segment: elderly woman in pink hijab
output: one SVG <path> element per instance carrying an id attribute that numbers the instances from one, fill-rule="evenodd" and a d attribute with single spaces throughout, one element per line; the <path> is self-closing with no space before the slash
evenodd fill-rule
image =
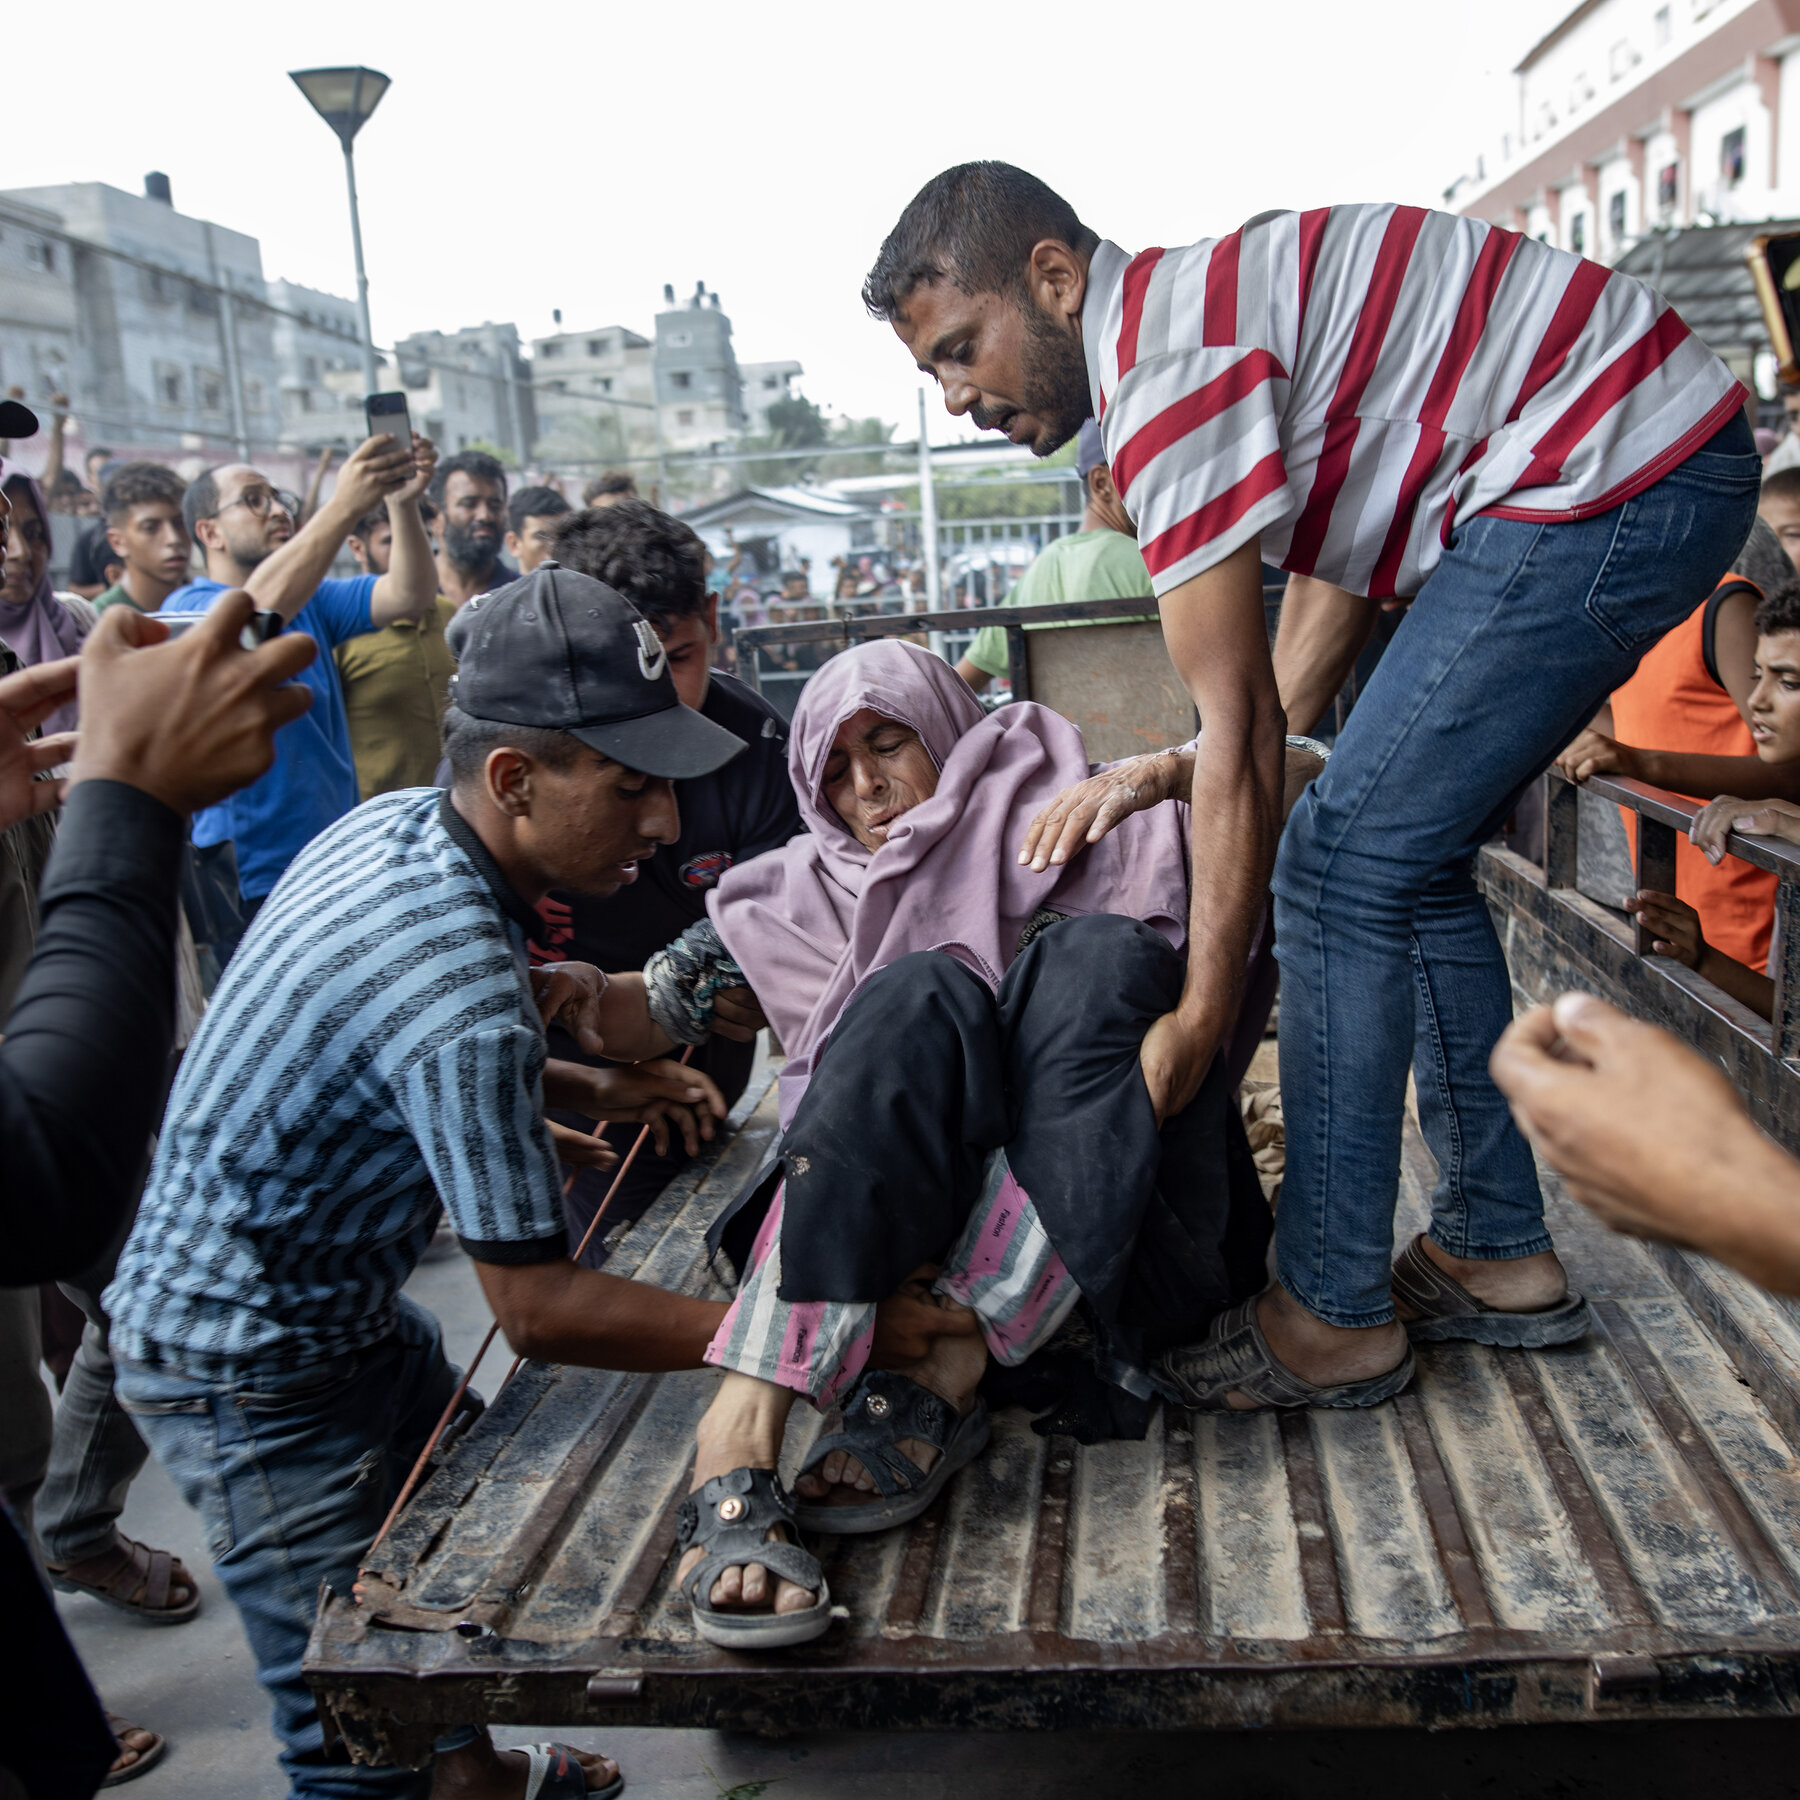
<path id="1" fill-rule="evenodd" d="M 1179 996 L 1188 901 L 1186 806 L 1154 803 L 1185 784 L 1163 782 L 1071 863 L 1039 869 L 1017 855 L 1029 822 L 1090 768 L 1078 729 L 1042 706 L 1017 704 L 988 716 L 949 665 L 909 643 L 886 640 L 836 656 L 807 684 L 793 722 L 789 766 L 809 833 L 723 876 L 704 920 L 645 969 L 652 1016 L 679 1041 L 705 1035 L 711 993 L 748 982 L 787 1049 L 776 1156 L 714 1234 L 745 1275 L 705 1359 L 727 1373 L 699 1432 L 694 1487 L 681 1512 L 677 1577 L 703 1638 L 743 1650 L 805 1642 L 827 1629 L 831 1601 L 818 1562 L 797 1542 L 796 1524 L 836 1533 L 874 1532 L 914 1519 L 988 1440 L 986 1389 L 1054 1409 L 1039 1429 L 1140 1437 L 1158 1392 L 1157 1352 L 1201 1337 L 1218 1312 L 1262 1287 L 1270 1221 L 1224 1065 L 1182 1114 L 1159 1124 L 1138 1064 L 1144 1032 Z M 906 1291 L 943 1309 L 943 1333 L 924 1360 L 901 1366 L 873 1356 L 877 1303 Z M 797 1396 L 842 1412 L 789 1495 L 775 1474 L 788 1410 Z"/>

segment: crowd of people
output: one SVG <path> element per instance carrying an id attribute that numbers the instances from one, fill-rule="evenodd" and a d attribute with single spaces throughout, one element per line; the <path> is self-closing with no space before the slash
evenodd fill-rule
<path id="1" fill-rule="evenodd" d="M 1153 596 L 1204 733 L 1097 770 L 1075 725 L 1038 705 L 983 706 L 1006 649 L 984 634 L 954 667 L 914 642 L 872 641 L 824 661 L 787 719 L 723 667 L 725 623 L 759 585 L 619 476 L 514 487 L 492 456 L 373 436 L 300 498 L 241 462 L 195 476 L 96 450 L 85 483 L 62 467 L 59 413 L 44 482 L 6 470 L 0 628 L 0 1106 L 7 1123 L 0 1298 L 2 1572 L 40 1730 L 0 1748 L 0 1774 L 35 1797 L 134 1779 L 165 1754 L 153 1723 L 106 1716 L 60 1629 L 43 1580 L 168 1626 L 200 1610 L 197 1572 L 118 1529 L 129 1484 L 153 1453 L 193 1510 L 267 1688 L 293 1794 L 559 1799 L 621 1788 L 612 1760 L 554 1745 L 502 1752 L 475 1722 L 440 1733 L 429 1773 L 356 1766 L 328 1735 L 300 1669 L 321 1586 L 345 1596 L 402 1480 L 460 1387 L 434 1319 L 402 1291 L 433 1240 L 454 1238 L 520 1355 L 618 1370 L 718 1369 L 670 1571 L 701 1638 L 733 1650 L 813 1641 L 836 1610 L 804 1531 L 884 1532 L 917 1517 L 988 1442 L 990 1404 L 1017 1401 L 1081 1441 L 1139 1437 L 1161 1401 L 1205 1409 L 1379 1405 L 1413 1379 L 1412 1342 L 1570 1343 L 1591 1323 L 1548 1237 L 1531 1143 L 1609 1223 L 1702 1246 L 1777 1289 L 1800 1290 L 1800 1170 L 1750 1125 L 1725 1081 L 1663 1035 L 1576 995 L 1512 1021 L 1506 969 L 1469 866 L 1543 769 L 1632 775 L 1706 799 L 1670 892 L 1632 896 L 1657 948 L 1768 1016 L 1772 886 L 1726 853 L 1731 830 L 1800 837 L 1800 473 L 1761 470 L 1736 382 L 1639 283 L 1469 220 L 1382 206 L 1263 216 L 1226 241 L 1129 257 L 1022 170 L 977 163 L 929 183 L 884 243 L 863 295 L 962 412 L 1045 454 L 1074 438 L 1088 516 L 1020 582 L 1015 601 Z M 596 1219 L 631 1135 L 654 1136 L 609 1203 L 610 1226 L 637 1218 L 742 1095 L 765 1026 L 782 1049 L 778 1143 L 711 1228 L 736 1293 L 710 1301 L 613 1276 Z M 1268 1015 L 1278 954 L 1289 1170 L 1272 1220 L 1237 1094 Z M 1428 1232 L 1392 1254 L 1401 1108 L 1416 1053 L 1419 1116 L 1440 1168 Z M 1329 754 L 1310 739 L 1387 604 L 1411 609 Z M 41 1283 L 76 1302 L 86 1325 L 54 1415 L 38 1372 Z M 51 584 L 51 527 L 76 485 L 101 541 L 77 592 Z M 836 1413 L 790 1492 L 775 1471 L 795 1398 Z M 910 573 L 869 559 L 836 572 L 839 596 L 878 603 Z M 1412 256 L 1477 273 L 1480 300 L 1405 287 Z M 1265 557 L 1291 576 L 1275 645 L 1261 603 Z M 30 441 L 39 420 L 0 402 L 0 439 Z"/>

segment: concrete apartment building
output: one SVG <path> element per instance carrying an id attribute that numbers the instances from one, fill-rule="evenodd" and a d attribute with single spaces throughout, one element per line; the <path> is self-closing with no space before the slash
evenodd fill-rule
<path id="1" fill-rule="evenodd" d="M 56 389 L 68 393 L 83 429 L 120 445 L 178 447 L 207 454 L 276 443 L 281 434 L 278 368 L 257 239 L 175 210 L 166 177 L 151 175 L 141 196 L 96 182 L 0 191 L 0 329 L 8 338 L 6 375 L 40 402 Z M 73 330 L 66 322 L 73 301 Z"/>
<path id="2" fill-rule="evenodd" d="M 280 310 L 271 323 L 278 369 L 283 433 L 289 439 L 306 447 L 331 445 L 347 451 L 364 436 L 362 353 L 357 308 L 351 299 L 279 279 L 269 282 L 270 301 Z"/>
<path id="3" fill-rule="evenodd" d="M 740 364 L 743 404 L 749 434 L 760 436 L 769 433 L 768 409 L 772 404 L 796 397 L 792 384 L 805 372 L 797 360 Z"/>
<path id="4" fill-rule="evenodd" d="M 533 397 L 540 433 L 540 454 L 581 462 L 655 454 L 653 347 L 651 339 L 618 324 L 587 331 L 566 331 L 532 340 Z"/>
<path id="5" fill-rule="evenodd" d="M 678 306 L 672 285 L 664 285 L 664 308 L 654 320 L 654 374 L 665 447 L 671 450 L 703 448 L 737 437 L 746 430 L 741 375 L 733 352 L 731 320 L 722 310 L 719 295 L 698 282 L 693 296 Z"/>
<path id="6" fill-rule="evenodd" d="M 1800 0 L 1584 0 L 1527 53 L 1513 73 L 1513 101 L 1466 173 L 1445 190 L 1451 206 L 1613 264 L 1647 233 L 1695 225 L 1709 226 L 1800 214 Z"/>
<path id="7" fill-rule="evenodd" d="M 792 395 L 803 366 L 795 360 L 739 366 L 732 344 L 732 325 L 717 294 L 700 282 L 691 297 L 678 303 L 673 285 L 667 285 L 649 338 L 618 324 L 585 331 L 568 330 L 532 340 L 533 388 L 540 428 L 539 455 L 583 462 L 707 449 L 768 431 L 767 406 Z"/>
<path id="8" fill-rule="evenodd" d="M 454 332 L 414 331 L 395 345 L 400 384 L 408 393 L 414 427 L 432 438 L 443 456 L 483 444 L 508 453 L 522 466 L 531 460 L 538 431 L 530 365 L 523 356 L 521 340 L 514 324 L 488 322 Z"/>

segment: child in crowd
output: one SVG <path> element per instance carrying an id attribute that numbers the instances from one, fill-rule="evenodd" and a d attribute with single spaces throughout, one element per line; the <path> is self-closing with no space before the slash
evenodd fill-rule
<path id="1" fill-rule="evenodd" d="M 1761 485 L 1758 510 L 1759 518 L 1771 527 L 1782 548 L 1790 558 L 1800 558 L 1800 467 L 1786 467 L 1768 475 Z"/>
<path id="2" fill-rule="evenodd" d="M 1778 586 L 1757 609 L 1755 681 L 1747 709 L 1758 762 L 1767 773 L 1793 776 L 1800 787 L 1800 581 Z M 1674 895 L 1644 890 L 1627 904 L 1654 935 L 1654 952 L 1684 963 L 1765 1019 L 1773 1016 L 1773 983 L 1766 973 L 1710 943 L 1699 912 Z M 1725 836 L 1733 829 L 1800 841 L 1800 810 L 1791 797 L 1751 800 L 1723 794 L 1699 813 L 1688 834 L 1694 849 L 1716 867 L 1723 865 Z"/>
<path id="3" fill-rule="evenodd" d="M 1756 685 L 1757 607 L 1795 575 L 1770 526 L 1759 519 L 1733 568 L 1704 604 L 1648 651 L 1631 679 L 1614 692 L 1608 709 L 1564 751 L 1558 766 L 1574 780 L 1598 774 L 1623 776 L 1700 799 L 1724 792 L 1800 799 L 1800 768 L 1765 767 L 1751 726 L 1750 699 Z M 1696 911 L 1712 947 L 1753 968 L 1767 963 L 1773 915 L 1775 877 L 1734 858 L 1719 864 L 1685 841 L 1677 845 L 1674 891 Z M 1625 830 L 1635 852 L 1636 815 L 1624 810 Z"/>

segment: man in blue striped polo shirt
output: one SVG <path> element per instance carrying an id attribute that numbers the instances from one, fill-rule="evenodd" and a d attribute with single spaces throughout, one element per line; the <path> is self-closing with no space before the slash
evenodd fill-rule
<path id="1" fill-rule="evenodd" d="M 120 1398 L 206 1527 L 219 1577 L 241 1613 L 273 1711 L 294 1796 L 416 1795 L 412 1771 L 360 1767 L 329 1750 L 300 1667 L 321 1580 L 346 1594 L 394 1493 L 456 1385 L 433 1319 L 399 1292 L 430 1238 L 442 1201 L 514 1349 L 549 1360 L 625 1369 L 697 1368 L 724 1308 L 576 1266 L 569 1260 L 556 1156 L 542 1115 L 546 1098 L 592 1117 L 643 1117 L 683 1100 L 725 1110 L 708 1078 L 676 1067 L 592 1070 L 547 1062 L 524 946 L 549 887 L 607 896 L 679 830 L 671 780 L 709 774 L 743 747 L 735 736 L 679 703 L 659 639 L 623 597 L 592 579 L 550 566 L 473 603 L 445 732 L 453 787 L 379 796 L 319 835 L 288 867 L 234 957 L 179 1072 L 138 1219 L 107 1294 Z M 434 1792 L 511 1799 L 527 1791 L 527 1763 L 471 1727 L 439 1739 Z M 670 1045 L 648 1020 L 640 977 L 619 977 L 582 1016 L 584 1047 L 629 1060 L 657 1056 Z M 610 1791 L 618 1774 L 607 1758 L 569 1753 L 540 1796 Z"/>

